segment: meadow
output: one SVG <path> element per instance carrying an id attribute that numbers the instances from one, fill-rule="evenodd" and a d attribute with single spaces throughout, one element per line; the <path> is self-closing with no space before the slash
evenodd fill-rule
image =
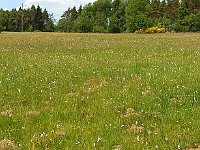
<path id="1" fill-rule="evenodd" d="M 7 148 L 11 149 L 34 150 L 87 150 L 91 149 L 104 150 L 141 150 L 154 149 L 165 150 L 190 149 L 199 147 L 200 139 L 200 33 L 176 33 L 154 34 L 89 34 L 45 33 L 4 33 L 0 33 L 0 131 L 0 149 Z"/>

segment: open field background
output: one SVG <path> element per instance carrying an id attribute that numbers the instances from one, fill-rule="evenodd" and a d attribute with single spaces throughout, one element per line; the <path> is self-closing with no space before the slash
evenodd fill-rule
<path id="1" fill-rule="evenodd" d="M 145 149 L 183 149 L 198 146 L 200 139 L 200 34 L 155 34 L 151 35 L 135 34 L 75 34 L 53 33 L 1 33 L 0 39 L 0 141 L 6 139 L 21 149 L 39 150 L 46 149 L 54 150 L 71 149 L 100 149 L 104 150 L 111 149 L 120 150 L 136 149 L 140 150 Z"/>

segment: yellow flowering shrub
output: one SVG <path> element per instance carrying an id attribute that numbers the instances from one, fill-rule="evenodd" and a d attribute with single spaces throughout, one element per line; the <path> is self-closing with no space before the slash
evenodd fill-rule
<path id="1" fill-rule="evenodd" d="M 155 26 L 145 29 L 140 29 L 135 32 L 137 33 L 166 33 L 166 29 L 164 28 L 159 27 Z"/>

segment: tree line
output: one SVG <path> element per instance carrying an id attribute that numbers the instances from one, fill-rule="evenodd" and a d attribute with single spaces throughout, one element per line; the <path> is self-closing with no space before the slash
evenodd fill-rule
<path id="1" fill-rule="evenodd" d="M 22 9 L 21 7 L 17 10 L 18 9 L 6 10 L 0 9 L 0 29 L 4 31 L 10 31 L 14 32 L 25 31 L 29 32 L 34 31 L 47 31 L 45 32 L 55 31 L 55 27 L 54 23 L 53 14 L 49 14 L 47 10 L 45 8 L 44 10 L 38 5 L 36 8 L 33 4 L 31 7 L 31 8 L 26 9 Z"/>
<path id="2" fill-rule="evenodd" d="M 200 0 L 133 0 L 98 0 L 93 3 L 89 3 L 83 7 L 81 6 L 78 8 L 74 7 L 72 8 L 68 8 L 63 14 L 57 24 L 54 24 L 53 17 L 52 15 L 48 14 L 47 10 L 42 10 L 38 5 L 37 9 L 34 5 L 29 9 L 22 10 L 21 7 L 18 11 L 15 9 L 8 11 L 0 10 L 0 26 L 2 26 L 5 31 L 22 31 L 21 20 L 22 22 L 21 16 L 23 15 L 24 24 L 23 29 L 25 31 L 50 31 L 73 32 L 107 32 L 111 33 L 130 32 L 134 32 L 140 29 L 146 29 L 154 26 L 158 26 L 164 28 L 169 31 L 186 32 L 200 32 Z"/>
<path id="3" fill-rule="evenodd" d="M 92 4 L 90 3 L 83 7 L 69 9 L 65 11 L 58 23 L 58 30 L 66 32 L 109 32 L 113 33 L 117 32 L 134 32 L 140 29 L 144 29 L 149 28 L 153 26 L 159 26 L 171 31 L 173 30 L 179 32 L 196 32 L 200 31 L 200 0 L 161 0 L 163 1 L 157 0 L 98 0 Z"/>

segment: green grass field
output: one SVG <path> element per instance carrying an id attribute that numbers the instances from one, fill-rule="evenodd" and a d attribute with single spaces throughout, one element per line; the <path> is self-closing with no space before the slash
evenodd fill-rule
<path id="1" fill-rule="evenodd" d="M 0 149 L 6 148 L 6 140 L 11 149 L 15 147 L 24 150 L 87 150 L 91 149 L 114 150 L 134 150 L 161 149 L 171 150 L 184 149 L 197 147 L 200 142 L 200 34 L 187 33 L 175 34 L 96 34 L 75 34 L 53 33 L 2 33 L 0 36 L 0 105 Z"/>

